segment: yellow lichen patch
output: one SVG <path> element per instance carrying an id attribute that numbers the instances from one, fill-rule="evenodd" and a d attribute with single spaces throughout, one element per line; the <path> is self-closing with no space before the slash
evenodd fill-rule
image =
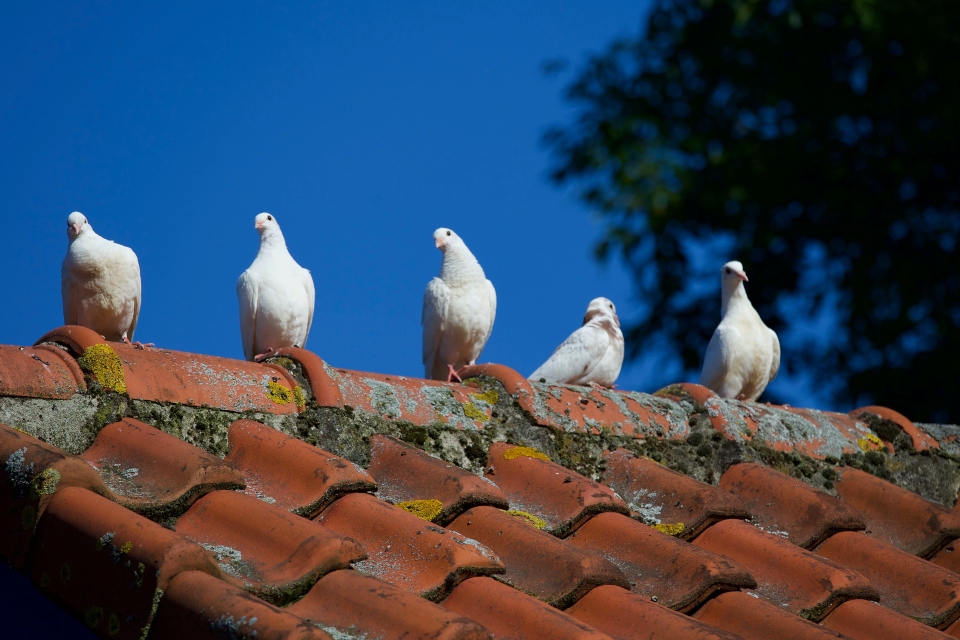
<path id="1" fill-rule="evenodd" d="M 113 613 L 114 614 L 110 614 L 108 621 L 108 633 L 112 636 L 117 634 L 120 630 L 120 622 L 119 618 L 117 614 Z"/>
<path id="2" fill-rule="evenodd" d="M 474 420 L 485 422 L 489 419 L 486 413 L 480 409 L 472 402 L 468 402 L 463 406 L 464 413 L 466 416 Z"/>
<path id="3" fill-rule="evenodd" d="M 96 628 L 99 624 L 103 617 L 104 613 L 103 608 L 96 606 L 91 606 L 85 614 L 85 623 L 91 628 Z"/>
<path id="4" fill-rule="evenodd" d="M 126 393 L 127 389 L 120 359 L 109 345 L 103 344 L 89 346 L 78 360 L 79 365 L 84 369 L 92 373 L 103 387 L 119 393 Z"/>
<path id="5" fill-rule="evenodd" d="M 538 450 L 534 448 L 525 446 L 515 446 L 505 451 L 503 455 L 504 459 L 511 460 L 521 456 L 549 461 L 549 457 Z"/>
<path id="6" fill-rule="evenodd" d="M 499 399 L 499 395 L 497 391 L 493 390 L 490 390 L 484 393 L 474 393 L 470 394 L 470 397 L 475 400 L 481 401 L 491 405 L 496 405 Z"/>
<path id="7" fill-rule="evenodd" d="M 507 513 L 524 521 L 535 528 L 543 530 L 546 526 L 546 521 L 534 515 L 524 511 L 518 510 L 508 510 Z"/>
<path id="8" fill-rule="evenodd" d="M 275 381 L 267 381 L 267 395 L 272 401 L 278 404 L 288 404 L 294 398 L 293 393 L 291 390 Z"/>
<path id="9" fill-rule="evenodd" d="M 305 407 L 306 403 L 306 397 L 301 387 L 298 384 L 293 390 L 293 399 L 295 404 L 301 409 Z"/>
<path id="10" fill-rule="evenodd" d="M 47 468 L 35 476 L 31 481 L 31 497 L 36 500 L 43 495 L 52 495 L 56 490 L 57 485 L 61 477 L 60 472 L 53 468 Z"/>
<path id="11" fill-rule="evenodd" d="M 396 506 L 424 520 L 432 522 L 441 513 L 443 506 L 439 500 L 433 499 L 425 500 L 412 500 L 399 503 Z"/>
<path id="12" fill-rule="evenodd" d="M 651 525 L 654 529 L 671 536 L 677 536 L 684 531 L 685 527 L 684 523 L 680 522 L 681 523 L 663 523 Z"/>
<path id="13" fill-rule="evenodd" d="M 128 554 L 132 550 L 133 546 L 132 542 L 130 541 L 129 541 L 125 543 L 119 549 L 121 553 Z"/>
<path id="14" fill-rule="evenodd" d="M 865 452 L 875 448 L 883 448 L 883 442 L 879 437 L 872 433 L 868 433 L 864 437 L 857 440 L 857 443 L 861 450 Z M 871 447 L 872 443 L 876 447 Z"/>

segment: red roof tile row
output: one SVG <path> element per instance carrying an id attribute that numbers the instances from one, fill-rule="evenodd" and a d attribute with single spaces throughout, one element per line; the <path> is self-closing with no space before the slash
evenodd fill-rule
<path id="1" fill-rule="evenodd" d="M 236 420 L 228 430 L 229 452 L 223 460 L 146 424 L 128 417 L 103 428 L 81 455 L 71 455 L 18 430 L 0 424 L 0 554 L 30 576 L 34 586 L 104 638 L 244 637 L 523 638 L 917 638 L 960 637 L 960 602 L 953 543 L 960 535 L 953 511 L 859 470 L 840 466 L 836 498 L 762 464 L 733 464 L 712 487 L 620 450 L 608 452 L 602 483 L 582 476 L 527 445 L 493 442 L 480 477 L 385 435 L 372 436 L 368 469 L 251 420 Z M 64 327 L 45 336 L 34 350 L 0 347 L 0 395 L 60 399 L 84 392 L 89 380 L 135 399 L 284 415 L 301 411 L 310 400 L 418 425 L 444 424 L 451 429 L 482 429 L 501 400 L 472 387 L 333 370 L 305 349 L 282 349 L 270 365 L 109 344 L 81 327 Z M 765 441 L 788 450 L 787 431 L 799 434 L 794 448 L 820 458 L 851 450 L 890 449 L 863 421 L 849 416 L 721 400 L 696 385 L 677 385 L 655 396 L 530 383 L 505 366 L 483 365 L 471 373 L 492 376 L 533 421 L 547 428 L 586 434 L 603 431 L 633 437 L 686 438 L 691 412 L 705 412 L 714 428 L 737 441 L 763 434 Z M 854 414 L 895 423 L 917 450 L 938 445 L 903 417 L 872 406 Z M 292 361 L 296 375 L 276 362 Z"/>

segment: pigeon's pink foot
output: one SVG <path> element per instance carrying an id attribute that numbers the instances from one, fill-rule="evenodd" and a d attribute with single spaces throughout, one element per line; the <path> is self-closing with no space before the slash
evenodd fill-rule
<path id="1" fill-rule="evenodd" d="M 271 354 L 273 353 L 274 349 L 268 348 L 262 353 L 255 356 L 254 361 L 259 363 L 265 359 Z"/>
<path id="2" fill-rule="evenodd" d="M 155 347 L 154 343 L 142 343 L 138 341 L 132 343 L 125 335 L 122 339 L 122 342 L 135 348 L 141 350 L 143 350 L 149 347 Z"/>
<path id="3" fill-rule="evenodd" d="M 741 393 L 736 396 L 736 399 L 739 401 L 746 401 L 746 397 L 745 395 Z"/>
<path id="4" fill-rule="evenodd" d="M 598 390 L 606 390 L 609 388 L 594 382 L 590 382 L 589 385 L 592 388 Z"/>
<path id="5" fill-rule="evenodd" d="M 447 382 L 449 383 L 456 379 L 457 382 L 463 382 L 457 371 L 454 370 L 452 364 L 448 364 L 448 375 Z"/>

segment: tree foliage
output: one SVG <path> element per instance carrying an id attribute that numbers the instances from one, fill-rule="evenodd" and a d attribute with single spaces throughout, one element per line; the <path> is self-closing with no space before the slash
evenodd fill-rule
<path id="1" fill-rule="evenodd" d="M 555 158 L 554 181 L 578 186 L 582 198 L 606 220 L 605 236 L 597 248 L 598 256 L 619 255 L 632 271 L 638 296 L 651 310 L 627 331 L 632 356 L 668 343 L 679 353 L 687 372 L 698 371 L 707 342 L 719 318 L 719 267 L 728 259 L 741 259 L 751 279 L 747 291 L 764 320 L 782 335 L 784 367 L 793 374 L 814 376 L 838 407 L 873 401 L 898 409 L 915 420 L 960 420 L 960 271 L 956 261 L 960 226 L 960 86 L 955 55 L 960 46 L 960 2 L 940 0 L 917 3 L 900 0 L 666 0 L 655 6 L 641 36 L 616 42 L 586 63 L 566 91 L 577 110 L 575 119 L 545 136 Z"/>

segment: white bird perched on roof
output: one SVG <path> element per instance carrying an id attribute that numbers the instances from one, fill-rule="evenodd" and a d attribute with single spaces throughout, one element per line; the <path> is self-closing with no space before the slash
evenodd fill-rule
<path id="1" fill-rule="evenodd" d="M 780 366 L 780 347 L 777 335 L 763 323 L 748 298 L 743 285 L 748 279 L 740 262 L 732 261 L 725 264 L 721 271 L 722 294 L 721 321 L 708 344 L 700 379 L 700 384 L 711 389 L 723 397 L 752 401 L 757 399 L 776 376 Z"/>
<path id="2" fill-rule="evenodd" d="M 619 375 L 624 357 L 624 340 L 614 304 L 608 298 L 598 297 L 589 302 L 582 326 L 574 332 L 556 349 L 548 360 L 529 376 L 530 380 L 577 385 L 586 385 L 611 388 Z"/>
<path id="3" fill-rule="evenodd" d="M 242 273 L 237 282 L 241 336 L 245 358 L 253 360 L 275 349 L 292 346 L 305 347 L 313 318 L 315 302 L 315 287 L 309 271 L 299 266 L 290 254 L 276 218 L 265 212 L 255 216 L 255 227 L 260 235 L 260 246 L 256 258 L 248 269 Z"/>
<path id="4" fill-rule="evenodd" d="M 481 266 L 459 236 L 450 229 L 440 228 L 434 232 L 435 245 L 444 253 L 440 275 L 432 279 L 425 289 L 422 314 L 423 338 L 423 360 L 426 378 L 450 381 L 454 379 L 460 380 L 457 371 L 465 365 L 474 365 L 491 334 L 496 312 L 496 294 L 493 284 L 487 279 Z"/>
<path id="5" fill-rule="evenodd" d="M 67 231 L 69 246 L 61 268 L 63 315 L 65 324 L 84 326 L 97 332 L 107 340 L 130 343 L 137 325 L 141 304 L 141 280 L 138 259 L 132 249 L 99 236 L 82 213 L 73 211 L 67 219 Z"/>

